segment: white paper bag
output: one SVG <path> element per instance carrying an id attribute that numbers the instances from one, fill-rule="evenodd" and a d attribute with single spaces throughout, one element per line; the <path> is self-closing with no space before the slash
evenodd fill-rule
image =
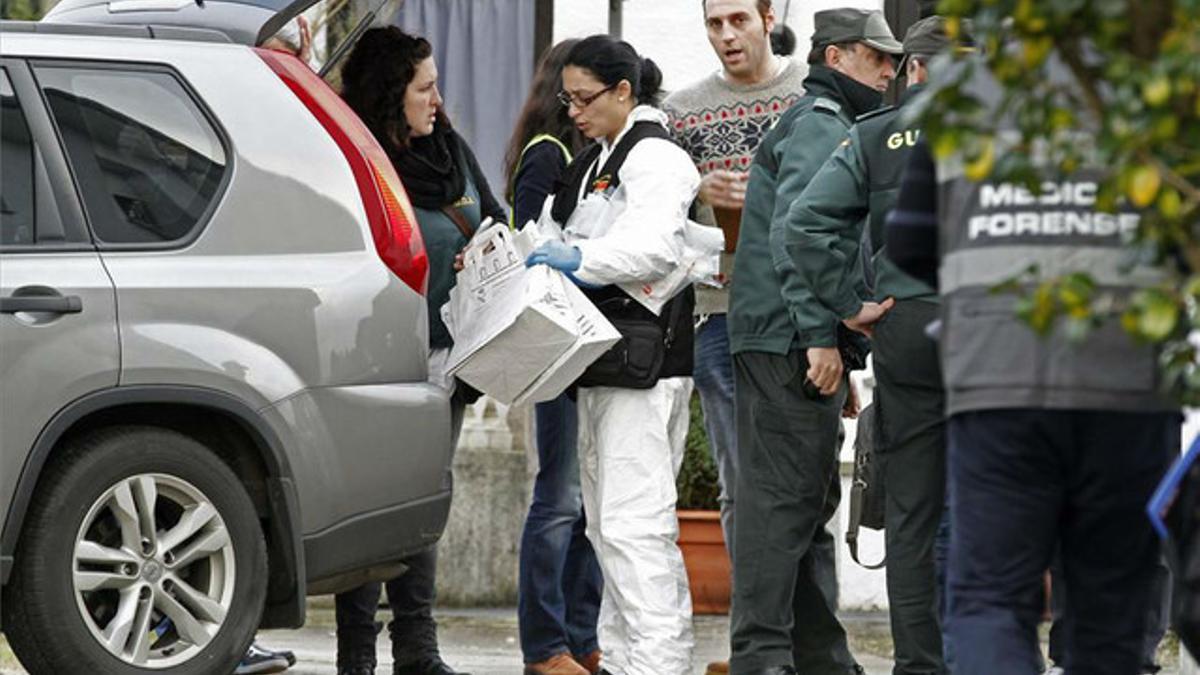
<path id="1" fill-rule="evenodd" d="M 724 247 L 724 235 L 720 229 L 701 225 L 689 220 L 684 227 L 684 248 L 680 263 L 664 277 L 649 282 L 620 284 L 620 288 L 656 315 L 660 313 L 666 302 L 692 283 L 709 281 L 719 273 L 720 254 Z"/>

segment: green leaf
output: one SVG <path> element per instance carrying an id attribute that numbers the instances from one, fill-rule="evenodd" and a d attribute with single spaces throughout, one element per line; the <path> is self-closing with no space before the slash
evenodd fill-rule
<path id="1" fill-rule="evenodd" d="M 1143 291 L 1137 326 L 1138 332 L 1146 339 L 1152 342 L 1161 342 L 1171 335 L 1174 331 L 1179 319 L 1179 306 L 1174 300 L 1162 291 L 1155 290 Z"/>

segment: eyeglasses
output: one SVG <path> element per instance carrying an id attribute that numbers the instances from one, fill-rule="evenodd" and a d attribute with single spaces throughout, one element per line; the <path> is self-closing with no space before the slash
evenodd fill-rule
<path id="1" fill-rule="evenodd" d="M 565 107 L 570 107 L 573 103 L 577 108 L 582 109 L 587 107 L 605 93 L 613 89 L 617 85 L 610 85 L 591 95 L 576 95 L 564 90 L 559 92 L 556 96 L 560 103 Z"/>

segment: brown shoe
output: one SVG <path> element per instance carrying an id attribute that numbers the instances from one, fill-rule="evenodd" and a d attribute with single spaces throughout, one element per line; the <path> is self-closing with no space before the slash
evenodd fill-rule
<path id="1" fill-rule="evenodd" d="M 577 663 L 584 668 L 589 675 L 595 675 L 601 672 L 601 663 L 602 651 L 597 649 L 585 655 L 573 657 Z"/>
<path id="2" fill-rule="evenodd" d="M 567 653 L 561 653 L 540 662 L 525 664 L 524 675 L 589 675 L 589 673 Z"/>
<path id="3" fill-rule="evenodd" d="M 708 662 L 706 669 L 706 675 L 728 675 L 729 671 L 729 662 L 727 661 Z"/>

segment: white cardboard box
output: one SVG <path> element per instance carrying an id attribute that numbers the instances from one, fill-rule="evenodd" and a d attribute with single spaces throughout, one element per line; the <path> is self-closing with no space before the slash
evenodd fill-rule
<path id="1" fill-rule="evenodd" d="M 573 284 L 557 271 L 543 265 L 526 268 L 523 262 L 532 248 L 532 238 L 498 226 L 480 234 L 464 252 L 464 266 L 444 311 L 454 340 L 447 371 L 503 403 L 551 400 L 561 392 L 620 337 L 618 333 Z"/>

